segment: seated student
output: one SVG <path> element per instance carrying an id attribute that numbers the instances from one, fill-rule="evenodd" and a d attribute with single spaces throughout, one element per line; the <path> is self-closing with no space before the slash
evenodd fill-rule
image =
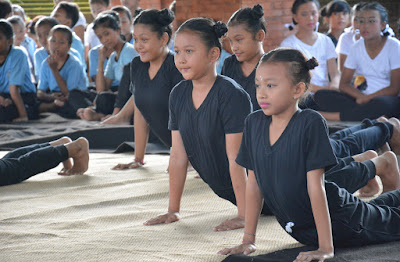
<path id="1" fill-rule="evenodd" d="M 251 114 L 246 119 L 242 142 L 236 162 L 249 170 L 246 192 L 246 215 L 243 239 L 240 245 L 222 250 L 218 253 L 226 255 L 242 253 L 247 254 L 255 251 L 256 230 L 262 205 L 265 200 L 273 212 L 282 228 L 300 243 L 314 247 L 316 250 L 300 253 L 294 261 L 322 261 L 334 257 L 334 247 L 349 247 L 400 240 L 399 214 L 400 198 L 400 176 L 396 156 L 390 152 L 363 162 L 352 162 L 364 166 L 362 172 L 348 173 L 343 169 L 332 176 L 338 162 L 332 150 L 328 139 L 326 121 L 314 110 L 299 110 L 298 100 L 305 92 L 310 82 L 310 70 L 319 64 L 315 59 L 307 60 L 298 50 L 278 50 L 270 52 L 262 58 L 256 72 L 257 90 L 257 97 L 262 109 Z M 394 189 L 369 202 L 364 202 L 351 194 L 375 177 L 378 171 L 393 177 L 392 186 L 384 191 Z M 386 165 L 391 162 L 391 171 Z M 287 159 L 292 159 L 288 164 Z"/>
<path id="2" fill-rule="evenodd" d="M 342 72 L 343 70 L 345 61 L 349 53 L 350 49 L 355 42 L 360 39 L 359 22 L 359 17 L 360 10 L 365 3 L 361 2 L 354 5 L 351 10 L 350 17 L 351 23 L 351 27 L 345 29 L 343 34 L 339 38 L 336 48 L 336 53 L 337 51 L 338 57 L 339 71 Z"/>
<path id="3" fill-rule="evenodd" d="M 71 90 L 77 89 L 84 90 L 86 89 L 86 85 L 85 76 L 80 63 L 76 57 L 68 53 L 70 49 L 72 41 L 72 32 L 67 26 L 57 25 L 51 29 L 49 36 L 49 47 L 50 55 L 43 62 L 41 68 L 37 94 L 38 99 L 40 100 L 39 111 L 44 112 L 50 111 L 55 112 L 65 117 L 75 117 L 76 111 L 72 105 L 73 101 L 69 101 L 68 96 Z"/>
<path id="4" fill-rule="evenodd" d="M 99 50 L 99 60 L 97 68 L 96 81 L 96 90 L 98 94 L 95 100 L 96 107 L 80 108 L 77 112 L 77 116 L 84 120 L 98 121 L 107 115 L 113 113 L 113 106 L 115 102 L 116 94 L 112 93 L 118 91 L 118 86 L 111 86 L 112 82 L 116 80 L 120 81 L 122 77 L 123 67 L 131 61 L 137 54 L 132 44 L 123 41 L 120 34 L 121 33 L 119 16 L 120 14 L 113 11 L 106 11 L 99 15 L 94 22 L 94 29 L 96 34 L 104 45 Z M 109 54 L 109 57 L 105 71 L 104 70 L 105 59 Z"/>
<path id="5" fill-rule="evenodd" d="M 7 21 L 1 18 L 0 23 L 0 86 L 0 123 L 9 122 L 11 121 L 16 122 L 26 121 L 29 119 L 36 119 L 38 116 L 36 98 L 36 91 L 35 87 L 31 82 L 27 55 L 25 51 L 18 47 L 13 46 L 13 41 L 14 35 L 12 25 Z"/>
<path id="6" fill-rule="evenodd" d="M 36 44 L 36 49 L 40 48 L 41 46 L 36 36 L 35 26 L 37 22 L 40 18 L 44 17 L 43 15 L 39 15 L 37 16 L 36 16 L 28 22 L 27 27 L 27 34 L 30 38 L 34 40 Z"/>
<path id="7" fill-rule="evenodd" d="M 101 44 L 93 29 L 93 22 L 86 27 L 86 29 L 84 38 L 85 40 L 85 56 L 87 61 L 88 59 L 89 50 Z M 93 19 L 96 19 L 98 15 L 102 12 L 107 10 L 110 4 L 110 0 L 89 0 L 89 2 L 91 13 L 93 17 Z M 91 70 L 90 67 L 90 63 L 89 66 L 89 70 Z M 97 66 L 95 69 L 97 70 Z"/>
<path id="8" fill-rule="evenodd" d="M 136 12 L 139 8 L 139 4 L 140 0 L 121 0 L 121 4 L 129 9 L 130 11 L 133 16 L 136 15 Z"/>
<path id="9" fill-rule="evenodd" d="M 34 53 L 36 49 L 36 45 L 35 41 L 28 37 L 26 34 L 25 22 L 24 21 L 20 16 L 14 15 L 7 19 L 7 21 L 11 23 L 13 27 L 14 35 L 14 46 L 21 46 L 26 52 L 28 60 L 31 76 L 31 78 L 32 82 L 36 83 L 36 79 L 34 75 L 34 63 L 33 61 Z"/>
<path id="10" fill-rule="evenodd" d="M 349 22 L 349 18 L 350 8 L 349 4 L 344 0 L 334 0 L 331 1 L 321 9 L 321 15 L 324 19 L 325 22 L 329 25 L 329 29 L 327 35 L 332 41 L 336 47 L 340 36 L 344 31 L 344 29 L 348 26 Z"/>
<path id="11" fill-rule="evenodd" d="M 37 49 L 34 54 L 34 58 L 35 72 L 36 78 L 39 82 L 40 77 L 40 73 L 43 61 L 49 56 L 49 49 L 48 40 L 49 34 L 51 30 L 54 26 L 58 25 L 58 21 L 55 18 L 47 16 L 43 16 L 43 17 L 39 19 L 35 25 L 36 29 L 37 38 L 39 43 L 42 47 Z M 71 47 L 69 53 L 77 58 L 81 62 L 79 53 Z M 82 69 L 85 66 L 81 63 Z"/>
<path id="12" fill-rule="evenodd" d="M 8 0 L 0 0 L 0 19 L 7 19 L 8 17 L 13 15 L 13 11 L 11 2 Z"/>
<path id="13" fill-rule="evenodd" d="M 360 121 L 365 118 L 373 119 L 383 115 L 389 117 L 400 115 L 400 100 L 399 96 L 400 86 L 400 42 L 396 38 L 388 37 L 386 33 L 387 25 L 387 13 L 385 8 L 377 2 L 365 4 L 361 9 L 359 17 L 360 31 L 362 38 L 353 45 L 345 62 L 340 83 L 340 92 L 326 90 L 315 95 L 315 100 L 322 112 L 322 114 L 327 120 L 344 121 Z M 353 76 L 355 73 L 363 76 L 366 80 L 364 84 L 355 88 L 352 82 Z"/>
<path id="14" fill-rule="evenodd" d="M 250 96 L 253 106 L 253 110 L 258 110 L 260 107 L 257 102 L 256 97 L 255 75 L 256 67 L 261 57 L 264 53 L 263 44 L 266 32 L 266 27 L 262 5 L 256 5 L 251 8 L 242 8 L 235 12 L 230 18 L 228 22 L 228 31 L 227 35 L 232 51 L 234 54 L 225 60 L 224 63 L 221 74 L 229 77 L 233 79 L 243 87 Z"/>
<path id="15" fill-rule="evenodd" d="M 75 34 L 79 37 L 83 44 L 84 42 L 84 37 L 86 26 L 86 19 L 83 13 L 79 11 L 79 19 L 77 21 L 75 25 L 73 25 L 72 29 Z M 68 2 L 75 2 L 72 0 L 53 0 L 55 6 L 57 6 L 61 1 Z M 79 10 L 79 6 L 78 9 Z"/>
<path id="16" fill-rule="evenodd" d="M 319 2 L 316 0 L 295 0 L 292 6 L 293 21 L 297 25 L 298 31 L 297 33 L 288 37 L 281 42 L 281 47 L 287 47 L 297 49 L 304 53 L 307 58 L 315 57 L 319 62 L 320 65 L 312 71 L 312 77 L 309 92 L 314 93 L 322 89 L 337 89 L 339 85 L 340 76 L 338 72 L 337 62 L 336 61 L 337 55 L 335 51 L 335 47 L 330 38 L 325 35 L 315 31 L 319 16 Z M 304 106 L 305 107 L 317 109 L 317 106 L 313 100 L 313 96 L 308 96 Z"/>
<path id="17" fill-rule="evenodd" d="M 62 163 L 64 168 L 57 174 L 62 175 L 81 175 L 88 169 L 89 159 L 89 145 L 87 140 L 81 137 L 74 141 L 73 141 L 68 137 L 64 137 L 48 143 L 36 144 L 16 149 L 10 152 L 0 159 L 0 186 L 10 185 L 19 183 L 31 177 L 46 171 L 55 167 Z"/>
<path id="18" fill-rule="evenodd" d="M 59 24 L 67 26 L 72 29 L 79 19 L 79 9 L 78 5 L 74 3 L 64 2 L 59 2 L 54 9 L 51 14 L 52 17 L 56 18 Z M 85 51 L 82 40 L 73 32 L 73 39 L 71 47 L 77 51 L 78 51 L 80 55 L 79 59 L 84 66 L 84 71 L 87 68 L 84 53 Z"/>
<path id="19" fill-rule="evenodd" d="M 115 6 L 110 10 L 116 12 L 117 12 L 120 20 L 121 28 L 121 34 L 124 38 L 125 41 L 133 45 L 134 44 L 134 40 L 132 35 L 133 31 L 133 23 L 132 19 L 134 14 L 131 14 L 130 10 L 127 7 L 123 6 Z"/>

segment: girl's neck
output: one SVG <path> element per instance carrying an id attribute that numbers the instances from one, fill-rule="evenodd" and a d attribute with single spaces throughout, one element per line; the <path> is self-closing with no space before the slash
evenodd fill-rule
<path id="1" fill-rule="evenodd" d="M 61 56 L 59 56 L 57 60 L 58 68 L 59 70 L 63 67 L 67 60 L 69 56 L 67 52 L 65 55 Z"/>
<path id="2" fill-rule="evenodd" d="M 132 33 L 131 32 L 128 34 L 124 35 L 125 39 L 126 42 L 130 42 L 132 38 Z"/>
<path id="3" fill-rule="evenodd" d="M 192 80 L 193 85 L 193 89 L 195 89 L 198 91 L 204 91 L 208 92 L 212 87 L 217 77 L 217 73 L 216 70 L 215 65 L 209 69 L 203 76 L 195 80 Z"/>
<path id="4" fill-rule="evenodd" d="M 306 30 L 298 29 L 300 30 L 296 33 L 296 37 L 303 42 L 311 45 L 312 44 L 314 43 L 317 37 L 317 33 L 313 30 Z"/>
<path id="5" fill-rule="evenodd" d="M 120 54 L 125 43 L 122 39 L 119 39 L 117 43 L 114 48 L 114 50 L 116 51 L 118 58 Z"/>
<path id="6" fill-rule="evenodd" d="M 371 39 L 364 39 L 364 41 L 366 49 L 370 50 L 374 50 L 381 49 L 383 44 L 385 43 L 386 39 L 386 37 L 380 35 L 376 37 Z"/>
<path id="7" fill-rule="evenodd" d="M 258 52 L 255 53 L 254 56 L 249 59 L 242 62 L 241 64 L 241 68 L 244 75 L 247 76 L 251 74 L 259 62 L 261 58 L 264 53 L 263 47 L 261 46 L 258 51 Z"/>
<path id="8" fill-rule="evenodd" d="M 278 114 L 274 115 L 272 115 L 272 122 L 271 122 L 274 126 L 285 127 L 290 121 L 294 114 L 298 111 L 299 107 L 298 106 L 298 102 L 297 102 L 292 106 L 291 106 L 284 111 Z"/>
<path id="9" fill-rule="evenodd" d="M 0 65 L 3 65 L 9 54 L 12 48 L 12 46 L 9 46 L 8 50 L 0 53 Z"/>
<path id="10" fill-rule="evenodd" d="M 336 28 L 330 28 L 328 32 L 328 34 L 330 34 L 334 37 L 336 38 L 334 39 L 339 39 L 340 35 L 342 34 L 344 30 L 343 30 Z"/>
<path id="11" fill-rule="evenodd" d="M 150 67 L 153 68 L 160 68 L 161 66 L 164 62 L 169 52 L 168 46 L 167 48 L 166 46 L 162 51 L 160 55 L 155 59 L 151 61 L 150 62 Z"/>

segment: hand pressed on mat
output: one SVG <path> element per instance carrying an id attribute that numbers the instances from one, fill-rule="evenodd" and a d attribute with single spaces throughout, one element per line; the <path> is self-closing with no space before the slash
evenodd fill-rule
<path id="1" fill-rule="evenodd" d="M 218 252 L 218 254 L 222 255 L 226 255 L 241 254 L 247 255 L 256 251 L 256 247 L 254 243 L 243 243 L 243 244 L 236 246 L 232 248 L 226 248 Z"/>
<path id="2" fill-rule="evenodd" d="M 226 231 L 233 230 L 241 228 L 244 228 L 245 224 L 245 220 L 244 219 L 239 217 L 235 217 L 235 218 L 225 220 L 219 225 L 212 230 L 217 231 Z"/>
<path id="3" fill-rule="evenodd" d="M 334 257 L 334 255 L 333 251 L 328 251 L 322 250 L 320 247 L 320 249 L 313 251 L 304 252 L 300 252 L 296 259 L 295 258 L 294 262 L 307 262 L 311 261 L 316 260 L 319 262 L 322 262 L 326 260 Z"/>
<path id="4" fill-rule="evenodd" d="M 150 219 L 145 222 L 144 221 L 144 225 L 150 225 L 163 224 L 167 224 L 175 222 L 179 220 L 180 218 L 179 212 L 174 212 L 170 211 L 172 212 L 167 212 L 166 214 L 160 215 L 151 219 Z"/>

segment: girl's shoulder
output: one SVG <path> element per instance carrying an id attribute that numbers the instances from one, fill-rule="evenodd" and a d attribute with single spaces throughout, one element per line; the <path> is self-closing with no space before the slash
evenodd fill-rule
<path id="1" fill-rule="evenodd" d="M 217 78 L 215 85 L 216 85 L 222 90 L 225 92 L 235 92 L 246 93 L 246 91 L 233 79 L 227 76 L 222 75 L 218 75 Z"/>
<path id="2" fill-rule="evenodd" d="M 302 109 L 304 110 L 299 110 L 298 113 L 297 120 L 302 123 L 304 123 L 302 125 L 304 128 L 317 122 L 323 122 L 325 126 L 326 124 L 327 126 L 326 121 L 321 114 L 314 110 L 308 109 Z"/>
<path id="3" fill-rule="evenodd" d="M 302 42 L 295 36 L 297 35 L 293 34 L 287 37 L 281 42 L 281 46 L 283 47 L 287 47 L 295 43 Z"/>
<path id="4" fill-rule="evenodd" d="M 174 56 L 172 52 L 169 52 L 167 55 L 167 56 L 163 64 L 164 67 L 166 71 L 173 71 L 177 70 L 176 65 L 175 67 Z"/>
<path id="5" fill-rule="evenodd" d="M 387 37 L 386 44 L 389 48 L 393 48 L 398 49 L 400 46 L 400 41 L 394 37 Z"/>
<path id="6" fill-rule="evenodd" d="M 239 63 L 239 61 L 237 59 L 236 55 L 232 54 L 233 55 L 230 55 L 224 59 L 224 65 L 228 65 L 229 66 Z"/>

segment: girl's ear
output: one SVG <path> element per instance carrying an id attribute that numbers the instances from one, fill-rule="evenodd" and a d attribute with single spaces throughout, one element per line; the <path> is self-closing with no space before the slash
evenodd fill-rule
<path id="1" fill-rule="evenodd" d="M 294 95 L 299 98 L 300 97 L 306 92 L 306 84 L 304 82 L 300 82 L 295 86 Z"/>
<path id="2" fill-rule="evenodd" d="M 259 43 L 260 42 L 264 41 L 266 34 L 267 33 L 263 32 L 265 31 L 260 29 L 256 34 L 256 39 Z"/>
<path id="3" fill-rule="evenodd" d="M 210 49 L 209 53 L 211 61 L 214 62 L 218 61 L 220 56 L 220 51 L 218 47 L 214 47 Z"/>
<path id="4" fill-rule="evenodd" d="M 169 37 L 168 33 L 166 32 L 164 32 L 161 38 L 162 44 L 163 46 L 167 46 L 168 45 Z"/>

